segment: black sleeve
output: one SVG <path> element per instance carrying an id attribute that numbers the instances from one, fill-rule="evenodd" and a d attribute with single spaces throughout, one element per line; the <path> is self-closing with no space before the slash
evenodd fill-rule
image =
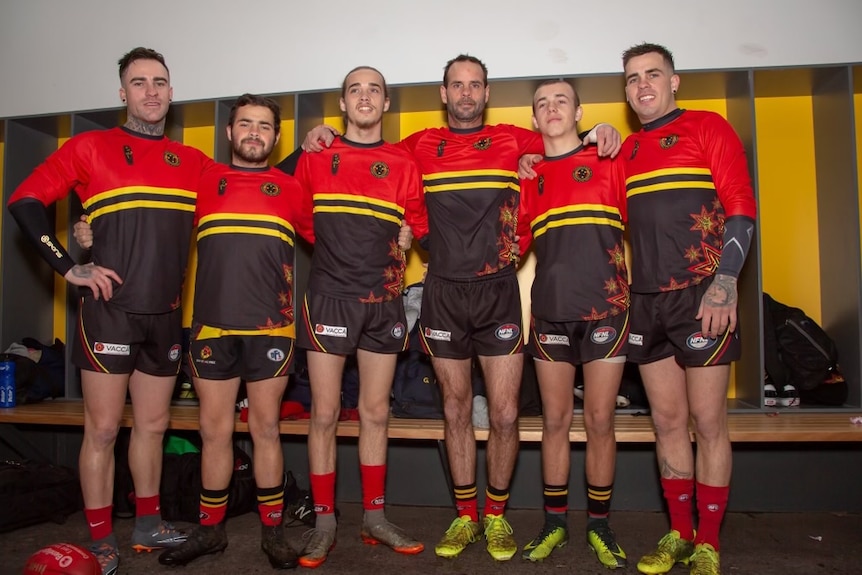
<path id="1" fill-rule="evenodd" d="M 427 252 L 428 250 L 429 252 L 430 242 L 430 234 L 427 234 L 417 240 L 420 247 Z"/>
<path id="2" fill-rule="evenodd" d="M 276 165 L 276 168 L 290 175 L 294 175 L 296 170 L 299 159 L 303 152 L 302 148 L 300 147 Z"/>
<path id="3" fill-rule="evenodd" d="M 37 249 L 39 253 L 51 266 L 56 271 L 63 277 L 76 264 L 56 238 L 45 207 L 40 201 L 32 198 L 24 198 L 13 203 L 8 206 L 9 211 L 26 237 Z"/>

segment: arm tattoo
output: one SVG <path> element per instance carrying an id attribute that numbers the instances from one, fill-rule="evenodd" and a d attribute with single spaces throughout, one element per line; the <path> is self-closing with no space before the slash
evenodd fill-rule
<path id="1" fill-rule="evenodd" d="M 156 136 L 160 136 L 164 135 L 165 124 L 164 120 L 156 124 L 152 124 L 140 121 L 139 119 L 133 117 L 129 117 L 123 126 L 132 131 L 147 135 Z"/>
<path id="2" fill-rule="evenodd" d="M 735 306 L 738 300 L 737 283 L 737 279 L 731 276 L 722 274 L 717 274 L 714 278 L 712 283 L 704 295 L 704 303 L 713 307 L 728 307 Z"/>
<path id="3" fill-rule="evenodd" d="M 693 477 L 693 473 L 689 471 L 684 471 L 678 470 L 671 466 L 666 459 L 662 459 L 660 466 L 660 473 L 662 478 L 669 479 L 690 479 Z"/>

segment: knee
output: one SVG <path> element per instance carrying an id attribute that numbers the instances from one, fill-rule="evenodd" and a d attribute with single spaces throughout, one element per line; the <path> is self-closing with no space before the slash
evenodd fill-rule
<path id="1" fill-rule="evenodd" d="M 584 411 L 584 423 L 588 436 L 593 437 L 604 437 L 612 435 L 614 431 L 614 413 L 601 410 Z"/>
<path id="2" fill-rule="evenodd" d="M 491 428 L 497 432 L 506 433 L 517 432 L 518 422 L 518 410 L 517 403 L 508 403 L 504 405 L 489 406 L 489 415 Z"/>
<path id="3" fill-rule="evenodd" d="M 378 402 L 360 402 L 359 407 L 359 411 L 360 419 L 363 423 L 370 424 L 377 426 L 385 426 L 388 424 L 389 412 L 389 405 L 388 401 L 380 401 Z"/>
<path id="4" fill-rule="evenodd" d="M 311 422 L 315 427 L 322 428 L 334 428 L 338 422 L 341 409 L 339 404 L 332 406 L 313 405 L 311 413 Z"/>
<path id="5" fill-rule="evenodd" d="M 726 417 L 723 416 L 703 417 L 696 416 L 692 417 L 694 430 L 699 441 L 716 441 L 728 436 Z"/>
<path id="6" fill-rule="evenodd" d="M 203 443 L 212 445 L 225 444 L 229 444 L 232 442 L 233 430 L 233 419 L 230 420 L 231 424 L 228 428 L 222 420 L 210 418 L 201 417 L 200 424 L 200 435 Z"/>
<path id="7" fill-rule="evenodd" d="M 157 412 L 140 415 L 136 413 L 135 416 L 134 427 L 136 431 L 150 434 L 163 435 L 168 427 L 170 419 L 170 413 L 168 408 Z"/>
<path id="8" fill-rule="evenodd" d="M 472 397 L 464 396 L 449 396 L 444 398 L 444 414 L 447 422 L 451 424 L 464 425 L 469 425 L 472 420 Z"/>
<path id="9" fill-rule="evenodd" d="M 98 449 L 108 449 L 113 447 L 117 437 L 119 429 L 119 424 L 113 422 L 109 423 L 98 422 L 100 423 L 90 423 L 85 426 L 85 435 L 91 445 L 95 446 Z"/>
<path id="10" fill-rule="evenodd" d="M 250 413 L 249 422 L 249 430 L 253 441 L 261 441 L 270 442 L 280 440 L 280 435 L 279 420 L 277 416 L 273 417 L 266 417 L 255 414 L 253 417 Z"/>
<path id="11" fill-rule="evenodd" d="M 568 433 L 571 426 L 572 414 L 569 410 L 557 410 L 545 409 L 543 415 L 543 427 L 546 433 L 551 434 Z"/>

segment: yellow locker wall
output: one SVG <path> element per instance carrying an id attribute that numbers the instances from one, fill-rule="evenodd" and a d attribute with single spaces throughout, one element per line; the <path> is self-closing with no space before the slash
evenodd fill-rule
<path id="1" fill-rule="evenodd" d="M 66 342 L 66 313 L 67 281 L 60 274 L 54 273 L 53 320 L 53 331 L 54 337 Z M 55 235 L 63 243 L 69 231 L 70 201 L 68 197 L 59 201 L 55 204 L 56 208 Z M 59 120 L 59 134 L 57 145 L 58 150 L 71 136 L 71 116 L 62 116 Z"/>
<path id="2" fill-rule="evenodd" d="M 820 282 L 811 280 L 820 276 L 813 117 L 811 96 L 789 96 L 785 97 L 761 97 L 755 99 L 755 108 L 759 178 L 759 220 L 762 248 L 762 274 L 764 290 L 781 302 L 801 308 L 816 321 L 821 322 L 821 303 Z"/>

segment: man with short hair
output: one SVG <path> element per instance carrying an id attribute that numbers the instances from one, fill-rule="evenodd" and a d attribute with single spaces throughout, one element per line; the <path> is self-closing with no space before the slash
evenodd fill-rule
<path id="1" fill-rule="evenodd" d="M 398 245 L 403 219 L 418 238 L 427 234 L 427 215 L 422 195 L 422 181 L 415 161 L 404 151 L 382 140 L 382 118 L 390 104 L 387 85 L 381 73 L 368 65 L 352 69 L 344 79 L 340 104 L 346 123 L 346 133 L 320 154 L 294 154 L 279 165 L 289 171 L 296 159 L 296 174 L 314 208 L 315 245 L 296 343 L 306 351 L 312 395 L 311 419 L 308 438 L 310 481 L 317 520 L 299 559 L 299 564 L 312 569 L 324 563 L 336 539 L 335 495 L 336 465 L 336 429 L 341 409 L 342 376 L 347 355 L 356 354 L 359 371 L 359 413 L 360 429 L 358 443 L 364 514 L 361 535 L 366 544 L 385 544 L 398 553 L 419 554 L 425 546 L 386 519 L 384 509 L 390 397 L 398 353 L 407 349 L 408 330 L 402 298 L 406 246 Z"/>
<path id="2" fill-rule="evenodd" d="M 185 535 L 160 519 L 159 504 L 163 436 L 169 422 L 169 407 L 180 363 L 182 336 L 180 301 L 192 224 L 196 191 L 201 173 L 209 159 L 197 150 L 168 139 L 164 136 L 165 119 L 172 97 L 169 72 L 161 53 L 139 46 L 119 59 L 120 97 L 127 107 L 127 121 L 123 127 L 84 133 L 71 138 L 25 179 L 9 199 L 9 210 L 42 257 L 71 284 L 89 289 L 82 297 L 71 359 L 80 370 L 85 416 L 79 468 L 86 517 L 93 542 L 90 548 L 106 575 L 116 573 L 119 562 L 118 542 L 113 530 L 111 509 L 114 479 L 114 446 L 128 391 L 131 396 L 134 419 L 129 449 L 129 462 L 136 494 L 136 520 L 131 542 L 137 551 L 172 547 L 185 540 Z M 80 197 L 96 239 L 91 264 L 77 265 L 58 241 L 48 218 L 47 206 L 65 197 L 72 189 Z"/>
<path id="3" fill-rule="evenodd" d="M 626 557 L 608 523 L 615 470 L 614 410 L 627 353 L 629 292 L 624 250 L 625 184 L 620 160 L 599 157 L 594 147 L 585 147 L 576 129 L 583 112 L 575 88 L 563 79 L 543 81 L 536 89 L 533 99 L 533 124 L 543 136 L 545 159 L 535 166 L 536 177 L 522 182 L 520 217 L 530 224 L 530 233 L 521 238 L 521 252 L 526 252 L 532 242 L 537 261 L 531 300 L 532 327 L 526 351 L 533 356 L 542 399 L 543 434 L 542 445 L 542 466 L 545 521 L 541 532 L 523 549 L 523 558 L 538 562 L 568 542 L 567 510 L 571 446 L 568 439 L 573 415 L 573 390 L 577 365 L 582 367 L 584 375 L 584 422 L 587 436 L 585 468 L 588 506 L 586 540 L 602 565 L 610 569 L 626 567 Z"/>
<path id="4" fill-rule="evenodd" d="M 719 575 L 719 531 L 728 499 L 732 457 L 727 425 L 727 394 L 731 362 L 740 358 L 741 347 L 737 325 L 737 282 L 754 234 L 756 207 L 744 149 L 732 126 L 717 113 L 679 109 L 674 98 L 680 84 L 669 49 L 655 44 L 640 44 L 623 52 L 626 98 L 644 127 L 626 139 L 621 155 L 625 168 L 632 253 L 630 359 L 639 365 L 656 430 L 656 450 L 663 491 L 670 515 L 671 531 L 661 539 L 656 550 L 642 557 L 636 567 L 645 574 L 667 573 L 676 563 L 691 564 L 691 575 Z M 693 527 L 691 502 L 696 497 L 699 521 L 696 533 Z M 688 429 L 692 420 L 698 449 L 694 455 Z"/>
<path id="5" fill-rule="evenodd" d="M 262 535 L 260 547 L 274 568 L 287 569 L 297 567 L 297 555 L 285 540 L 282 524 L 284 501 L 284 461 L 279 429 L 280 408 L 294 351 L 293 269 L 297 235 L 312 239 L 310 206 L 305 205 L 301 187 L 294 178 L 268 166 L 267 161 L 280 136 L 280 106 L 268 98 L 245 93 L 231 107 L 226 133 L 231 145 L 231 165 L 214 164 L 203 174 L 197 196 L 197 266 L 192 329 L 188 360 L 200 406 L 202 486 L 200 500 L 200 523 L 184 543 L 159 555 L 159 563 L 172 566 L 185 565 L 199 557 L 224 550 L 228 545 L 225 523 L 233 465 L 233 441 L 235 404 L 241 381 L 245 381 L 248 398 L 248 423 L 253 445 L 253 465 Z"/>

